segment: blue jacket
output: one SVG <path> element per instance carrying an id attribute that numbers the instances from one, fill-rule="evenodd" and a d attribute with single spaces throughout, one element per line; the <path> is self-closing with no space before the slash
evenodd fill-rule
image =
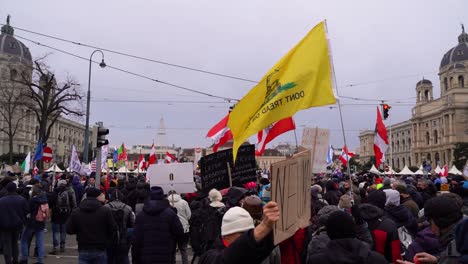
<path id="1" fill-rule="evenodd" d="M 154 264 L 161 263 L 169 264 L 170 263 L 175 263 L 176 242 L 183 238 L 184 232 L 182 225 L 176 213 L 170 206 L 168 200 L 148 200 L 144 205 L 143 210 L 137 215 L 134 230 L 134 235 L 132 255 L 133 263 L 137 263 L 141 264 L 148 263 Z"/>
<path id="2" fill-rule="evenodd" d="M 10 193 L 0 198 L 0 230 L 15 229 L 21 229 L 26 222 L 26 217 L 29 211 L 29 207 L 27 202 L 25 198 L 15 193 L 12 194 Z"/>

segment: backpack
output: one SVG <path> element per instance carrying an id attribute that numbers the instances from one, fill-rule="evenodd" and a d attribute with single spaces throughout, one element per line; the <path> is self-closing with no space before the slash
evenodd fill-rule
<path id="1" fill-rule="evenodd" d="M 64 190 L 58 194 L 56 206 L 60 213 L 68 213 L 71 211 L 70 200 L 69 194 L 67 190 Z"/>
<path id="2" fill-rule="evenodd" d="M 402 257 L 405 253 L 409 246 L 413 241 L 413 238 L 405 226 L 404 226 L 397 228 L 398 232 L 398 234 L 400 241 Z"/>
<path id="3" fill-rule="evenodd" d="M 41 222 L 45 222 L 49 216 L 49 208 L 48 203 L 44 203 L 39 205 L 35 218 L 36 221 Z"/>
<path id="4" fill-rule="evenodd" d="M 114 219 L 118 227 L 116 232 L 113 236 L 112 243 L 114 247 L 123 247 L 127 245 L 127 226 L 124 217 L 125 217 L 124 206 L 119 208 L 114 207 L 110 205 L 111 210 L 113 219 Z"/>

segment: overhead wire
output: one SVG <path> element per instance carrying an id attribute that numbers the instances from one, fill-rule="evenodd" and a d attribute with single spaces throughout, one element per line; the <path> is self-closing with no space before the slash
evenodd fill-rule
<path id="1" fill-rule="evenodd" d="M 238 101 L 239 99 L 224 97 L 207 93 L 190 88 L 185 87 L 180 85 L 173 84 L 168 82 L 156 79 L 137 73 L 129 71 L 124 69 L 109 65 L 106 65 L 106 67 L 122 72 L 135 76 L 155 82 L 183 90 L 195 93 L 204 95 L 209 97 L 221 99 L 229 101 Z M 15 35 L 16 37 L 30 42 L 34 44 L 48 48 L 83 60 L 89 61 L 89 59 L 73 53 L 57 48 L 53 47 L 49 45 L 38 42 L 21 36 Z M 96 61 L 92 61 L 93 63 L 97 64 L 101 63 Z"/>

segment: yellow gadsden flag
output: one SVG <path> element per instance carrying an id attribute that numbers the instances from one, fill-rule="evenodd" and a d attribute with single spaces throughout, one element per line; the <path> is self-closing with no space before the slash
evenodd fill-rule
<path id="1" fill-rule="evenodd" d="M 297 111 L 312 107 L 332 104 L 336 102 L 333 91 L 331 65 L 327 39 L 325 22 L 321 22 L 312 29 L 301 41 L 273 66 L 256 86 L 246 95 L 241 99 L 230 114 L 228 125 L 233 135 L 234 140 L 233 149 L 234 159 L 235 161 L 238 149 L 249 137 L 273 123 L 287 117 L 293 116 Z"/>

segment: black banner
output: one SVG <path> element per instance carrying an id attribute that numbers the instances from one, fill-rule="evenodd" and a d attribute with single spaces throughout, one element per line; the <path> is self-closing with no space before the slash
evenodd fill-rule
<path id="1" fill-rule="evenodd" d="M 246 183 L 252 181 L 256 181 L 256 168 L 257 166 L 255 156 L 255 145 L 246 145 L 239 148 L 235 165 L 233 163 L 232 149 L 225 150 L 214 153 L 201 158 L 200 163 L 202 189 L 207 192 L 213 188 L 215 188 L 219 190 L 230 187 L 228 171 L 228 162 L 231 172 L 232 182 L 233 186 L 236 185 Z"/>

